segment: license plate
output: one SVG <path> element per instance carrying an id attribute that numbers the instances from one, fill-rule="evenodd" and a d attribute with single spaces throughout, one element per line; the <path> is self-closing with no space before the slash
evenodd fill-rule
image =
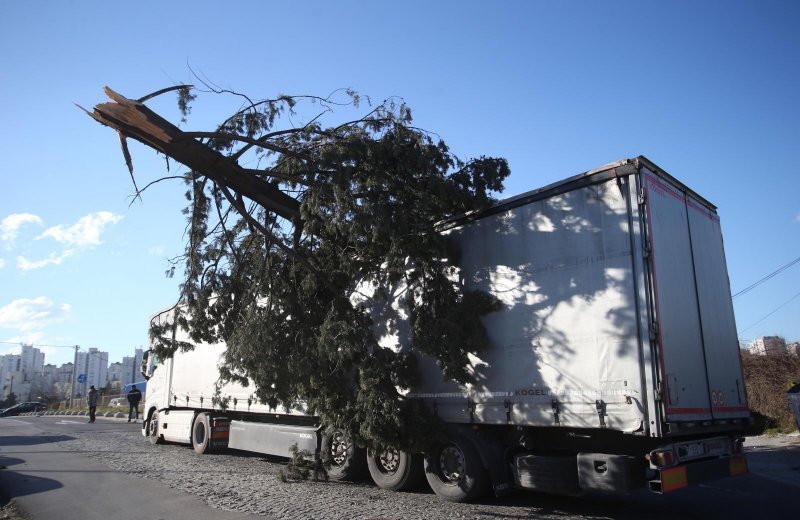
<path id="1" fill-rule="evenodd" d="M 690 444 L 682 447 L 686 450 L 686 456 L 691 458 L 698 457 L 704 455 L 704 450 L 702 444 Z"/>

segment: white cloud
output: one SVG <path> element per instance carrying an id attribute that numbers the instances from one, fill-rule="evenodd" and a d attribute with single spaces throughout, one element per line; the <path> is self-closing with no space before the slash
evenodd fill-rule
<path id="1" fill-rule="evenodd" d="M 6 261 L 4 259 L 0 259 L 0 269 L 4 268 L 6 264 Z"/>
<path id="2" fill-rule="evenodd" d="M 71 314 L 71 306 L 67 304 L 56 305 L 47 296 L 41 296 L 33 299 L 18 299 L 0 308 L 0 327 L 17 329 L 24 332 L 42 328 L 65 319 Z"/>
<path id="3" fill-rule="evenodd" d="M 101 244 L 100 236 L 106 226 L 119 222 L 124 217 L 105 211 L 101 211 L 84 216 L 71 226 L 67 227 L 60 225 L 49 228 L 36 238 L 38 240 L 46 237 L 50 237 L 59 242 L 79 246 L 93 246 Z"/>
<path id="4" fill-rule="evenodd" d="M 3 339 L 2 343 L 6 344 L 13 343 L 19 344 L 20 346 L 12 347 L 7 351 L 5 353 L 19 354 L 21 349 L 20 347 L 23 344 L 32 345 L 36 346 L 36 344 L 41 342 L 44 337 L 44 333 L 40 331 L 33 331 Z M 43 350 L 40 346 L 36 348 Z"/>
<path id="5" fill-rule="evenodd" d="M 161 256 L 163 255 L 165 251 L 165 247 L 163 245 L 160 245 L 149 248 L 148 252 L 150 255 L 157 256 Z"/>
<path id="6" fill-rule="evenodd" d="M 13 214 L 6 217 L 0 222 L 0 240 L 10 242 L 14 240 L 17 236 L 20 228 L 24 225 L 34 223 L 42 226 L 42 219 L 36 215 L 29 213 L 21 213 L 19 214 Z"/>
<path id="7" fill-rule="evenodd" d="M 74 250 L 66 250 L 59 255 L 52 253 L 45 259 L 37 261 L 32 261 L 22 256 L 17 256 L 17 267 L 23 271 L 27 271 L 41 268 L 50 265 L 59 265 L 67 258 L 74 254 Z"/>

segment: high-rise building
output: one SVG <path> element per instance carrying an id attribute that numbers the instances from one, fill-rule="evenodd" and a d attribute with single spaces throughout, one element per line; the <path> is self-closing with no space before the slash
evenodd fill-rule
<path id="1" fill-rule="evenodd" d="M 21 348 L 20 361 L 21 359 L 20 370 L 29 374 L 33 374 L 42 371 L 44 362 L 44 354 L 37 348 L 35 348 L 31 345 L 25 345 L 23 344 Z"/>
<path id="2" fill-rule="evenodd" d="M 98 389 L 105 387 L 107 379 L 108 361 L 108 353 L 99 351 L 97 348 L 89 348 L 87 352 L 78 352 L 77 357 L 77 372 L 76 395 L 79 393 L 83 396 L 87 393 L 90 386 L 93 386 Z"/>
<path id="3" fill-rule="evenodd" d="M 787 350 L 784 338 L 777 336 L 766 336 L 755 339 L 749 344 L 749 349 L 752 354 L 759 355 L 768 355 L 780 353 L 786 353 Z"/>
<path id="4" fill-rule="evenodd" d="M 19 380 L 19 375 L 20 355 L 9 354 L 0 356 L 0 399 L 5 400 L 11 392 L 17 393 L 14 388 L 14 380 L 15 376 Z"/>
<path id="5" fill-rule="evenodd" d="M 113 388 L 117 388 L 121 389 L 124 384 L 125 376 L 125 368 L 123 363 L 118 362 L 114 362 L 109 365 L 107 376 L 107 380 L 109 385 Z"/>

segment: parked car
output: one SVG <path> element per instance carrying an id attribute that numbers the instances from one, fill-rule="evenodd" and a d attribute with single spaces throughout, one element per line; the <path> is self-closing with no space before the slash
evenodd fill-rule
<path id="1" fill-rule="evenodd" d="M 119 408 L 126 407 L 128 406 L 127 399 L 125 398 L 119 397 L 121 398 L 114 398 L 109 401 L 108 406 L 114 408 Z"/>
<path id="2" fill-rule="evenodd" d="M 16 416 L 22 413 L 33 412 L 37 412 L 44 411 L 47 407 L 45 404 L 37 402 L 23 402 L 6 409 L 0 412 L 0 416 Z"/>

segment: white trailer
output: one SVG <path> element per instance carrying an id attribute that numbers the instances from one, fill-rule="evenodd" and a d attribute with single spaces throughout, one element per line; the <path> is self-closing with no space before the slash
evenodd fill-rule
<path id="1" fill-rule="evenodd" d="M 251 388 L 221 387 L 219 395 L 229 401 L 225 413 L 210 403 L 222 345 L 202 347 L 158 364 L 149 356 L 145 432 L 150 438 L 193 443 L 201 453 L 205 437 L 222 445 L 229 425 L 228 447 L 286 456 L 289 444 L 333 454 L 336 476 L 354 476 L 366 464 L 375 483 L 387 489 L 404 489 L 424 476 L 436 493 L 450 500 L 472 500 L 491 486 L 498 496 L 513 487 L 568 494 L 592 491 L 626 493 L 646 486 L 654 492 L 670 492 L 702 481 L 747 472 L 739 434 L 750 423 L 720 226 L 715 207 L 644 157 L 613 163 L 501 202 L 484 211 L 470 213 L 444 223 L 440 228 L 461 246 L 459 277 L 465 288 L 490 292 L 503 302 L 503 309 L 483 318 L 492 346 L 483 357 L 470 359 L 475 383 L 465 387 L 444 379 L 433 361 L 421 359 L 422 385 L 412 393 L 448 424 L 448 442 L 430 448 L 422 457 L 393 450 L 377 454 L 353 448 L 339 435 L 325 433 L 315 418 L 290 410 L 271 410 L 253 401 Z M 402 318 L 404 310 L 395 302 L 374 302 L 374 320 Z M 403 349 L 410 340 L 401 326 L 394 334 L 380 338 L 383 346 Z"/>

